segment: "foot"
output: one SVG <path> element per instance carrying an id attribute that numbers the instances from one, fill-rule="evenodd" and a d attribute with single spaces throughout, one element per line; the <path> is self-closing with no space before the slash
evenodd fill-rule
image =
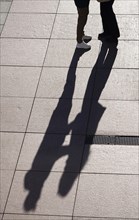
<path id="1" fill-rule="evenodd" d="M 84 35 L 82 38 L 83 41 L 88 42 L 92 40 L 92 37 L 90 36 Z"/>
<path id="2" fill-rule="evenodd" d="M 101 32 L 98 36 L 98 40 L 104 40 L 110 37 L 110 35 L 104 32 L 102 34 Z"/>
<path id="3" fill-rule="evenodd" d="M 86 49 L 87 50 L 91 49 L 91 46 L 87 44 L 83 41 L 81 43 L 77 43 L 77 44 L 76 48 L 81 49 Z"/>

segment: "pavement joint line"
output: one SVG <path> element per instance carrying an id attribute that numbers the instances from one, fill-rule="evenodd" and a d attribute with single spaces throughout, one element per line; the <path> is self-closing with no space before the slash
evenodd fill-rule
<path id="1" fill-rule="evenodd" d="M 75 173 L 79 175 L 83 175 L 81 174 L 86 175 L 107 175 L 111 176 L 109 175 L 114 176 L 139 176 L 139 173 L 120 173 L 114 172 L 116 173 L 112 172 L 111 173 L 105 172 L 89 172 L 89 171 L 87 172 L 79 170 L 80 171 L 66 171 L 66 172 L 62 170 L 61 171 L 57 171 L 51 170 L 51 174 L 52 173 L 56 173 L 63 174 L 63 173 L 70 174 L 75 174 Z M 31 170 L 32 173 L 49 173 L 50 171 L 50 170 Z M 29 170 L 25 169 L 16 169 L 16 172 L 26 172 Z M 6 169 L 1 169 L 4 170 L 8 170 Z"/>

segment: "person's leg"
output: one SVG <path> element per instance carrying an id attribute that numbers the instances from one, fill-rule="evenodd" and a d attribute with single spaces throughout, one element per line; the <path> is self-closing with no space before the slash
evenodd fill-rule
<path id="1" fill-rule="evenodd" d="M 102 22 L 104 33 L 106 35 L 110 35 L 114 38 L 118 38 L 120 35 L 118 26 L 115 14 L 114 14 L 112 6 L 114 2 L 114 0 L 111 0 L 111 1 L 103 3 L 100 3 L 100 10 L 101 14 Z"/>
<path id="2" fill-rule="evenodd" d="M 77 8 L 78 12 L 78 16 L 77 29 L 77 42 L 80 43 L 82 42 L 82 39 L 84 35 L 84 28 L 87 22 L 87 18 L 89 13 L 89 8 L 87 7 L 83 8 Z"/>

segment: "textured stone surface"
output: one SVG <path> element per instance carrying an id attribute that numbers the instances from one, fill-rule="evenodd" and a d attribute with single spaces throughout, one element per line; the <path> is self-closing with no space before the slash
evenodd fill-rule
<path id="1" fill-rule="evenodd" d="M 49 38 L 50 36 L 51 31 L 53 22 L 54 20 L 54 15 L 52 14 L 9 14 L 6 24 L 2 33 L 2 37 L 9 37 L 28 38 Z"/>
<path id="2" fill-rule="evenodd" d="M 1 144 L 1 158 L 0 165 L 1 169 L 6 170 L 14 170 L 16 165 L 19 154 L 21 147 L 21 146 L 23 139 L 23 133 L 20 134 L 16 133 L 2 133 L 0 134 Z"/>
<path id="3" fill-rule="evenodd" d="M 98 102 L 96 101 L 92 102 L 92 109 L 89 121 L 88 134 L 110 135 L 116 135 L 114 134 L 120 135 L 137 136 L 139 135 L 138 126 L 138 115 L 139 103 L 136 101 L 131 101 L 133 102 L 127 101 L 120 101 L 106 100 L 102 100 Z"/>
<path id="4" fill-rule="evenodd" d="M 113 67 L 116 68 L 139 68 L 139 65 L 138 60 L 139 59 L 138 52 L 138 48 L 139 44 L 138 41 L 119 41 L 118 48 L 118 53 Z"/>
<path id="5" fill-rule="evenodd" d="M 3 212 L 5 207 L 7 198 L 10 188 L 14 172 L 13 170 L 0 170 L 0 177 L 1 175 L 0 186 L 1 186 L 0 189 L 0 202 L 1 200 L 0 210 L 1 214 Z"/>
<path id="6" fill-rule="evenodd" d="M 77 136 L 64 135 L 32 134 L 27 134 L 23 145 L 18 164 L 17 169 L 22 170 L 30 170 L 28 169 L 34 170 L 45 171 L 74 172 L 78 172 L 81 164 L 82 155 L 83 151 L 84 143 L 84 136 L 76 135 Z"/>
<path id="7" fill-rule="evenodd" d="M 58 1 L 53 0 L 53 1 L 48 0 L 46 1 L 40 0 L 42 1 L 37 0 L 33 1 L 18 1 L 14 0 L 10 12 L 16 12 L 21 13 L 25 12 L 30 13 L 55 13 L 58 5 Z"/>
<path id="8" fill-rule="evenodd" d="M 91 217 L 89 216 L 98 217 L 106 217 L 113 218 L 111 217 L 124 218 L 138 218 L 138 176 L 118 175 L 89 175 L 83 174 L 80 176 L 80 180 L 77 195 L 77 199 L 76 201 L 74 215 L 81 216 L 86 216 Z"/>
<path id="9" fill-rule="evenodd" d="M 50 43 L 44 66 L 62 67 L 69 67 L 74 56 L 78 53 L 76 49 L 76 41 L 74 40 L 51 40 Z M 81 50 L 80 53 L 83 54 L 80 58 L 78 63 L 78 67 L 92 67 L 94 66 L 99 52 L 99 48 L 100 42 L 95 40 L 90 42 L 90 45 L 92 45 L 92 50 L 86 52 L 86 51 Z M 77 64 L 74 62 L 73 61 L 72 66 L 74 66 Z M 53 56 L 53 60 L 52 58 Z"/>
<path id="10" fill-rule="evenodd" d="M 8 13 L 0 13 L 0 25 L 4 24 L 6 20 L 7 14 Z"/>
<path id="11" fill-rule="evenodd" d="M 58 14 L 56 18 L 56 19 L 52 35 L 52 38 L 67 39 L 75 39 L 76 37 L 76 32 L 77 18 L 77 14 L 67 14 L 65 18 L 65 14 Z M 101 16 L 95 15 L 89 15 L 87 24 L 85 28 L 85 33 L 92 36 L 93 39 L 96 39 L 98 35 L 99 32 L 100 34 L 102 27 L 100 17 Z M 65 29 L 68 29 L 68 31 L 65 31 Z"/>
<path id="12" fill-rule="evenodd" d="M 113 70 L 105 69 L 106 68 L 97 70 L 96 75 L 94 90 L 93 95 L 94 100 L 98 95 L 100 99 L 115 100 L 139 100 L 139 95 L 138 91 L 139 87 L 138 83 L 139 81 L 139 75 L 138 70 L 132 69 L 111 69 Z"/>
<path id="13" fill-rule="evenodd" d="M 81 172 L 92 173 L 112 173 L 131 174 L 139 174 L 138 164 L 139 160 L 138 159 L 139 147 L 137 146 L 133 146 L 105 145 L 89 145 L 91 146 L 86 145 L 85 148 L 83 160 L 83 164 L 84 164 L 86 160 L 86 164 L 85 165 Z"/>
<path id="14" fill-rule="evenodd" d="M 28 132 L 45 132 L 49 133 L 64 134 L 85 134 L 86 130 L 88 114 L 89 112 L 90 102 L 88 101 L 84 102 L 84 104 L 82 107 L 82 100 L 73 100 L 72 103 L 70 99 L 59 99 L 61 100 L 53 99 L 36 99 L 35 102 L 32 112 L 28 127 Z"/>
<path id="15" fill-rule="evenodd" d="M 0 12 L 8 12 L 10 8 L 11 4 L 11 2 L 1 1 L 0 4 Z"/>
<path id="16" fill-rule="evenodd" d="M 38 81 L 41 70 L 41 68 L 25 67 L 18 67 L 5 66 L 1 67 L 1 95 L 4 96 L 29 97 L 34 97 L 37 86 Z"/>
<path id="17" fill-rule="evenodd" d="M 4 38 L 2 39 L 1 40 L 1 64 L 4 65 L 15 65 L 34 66 L 40 66 L 42 65 L 45 54 L 47 47 L 48 40 L 30 39 L 8 39 Z"/>
<path id="18" fill-rule="evenodd" d="M 37 93 L 37 97 L 56 98 L 60 98 L 60 97 L 67 98 L 86 98 L 90 98 L 92 97 L 92 93 L 87 95 L 86 97 L 85 97 L 85 93 L 87 89 L 87 86 L 91 72 L 92 69 L 88 68 L 76 68 L 78 69 L 72 68 L 50 68 L 46 67 L 48 68 L 43 68 L 43 72 L 41 78 Z M 64 97 L 63 97 L 63 93 L 64 93 Z"/>
<path id="19" fill-rule="evenodd" d="M 21 171 L 16 173 L 8 201 L 6 212 L 22 214 L 25 213 L 25 209 L 29 209 L 30 213 L 31 214 L 54 215 L 72 215 L 73 207 L 75 197 L 77 182 L 77 180 L 73 178 L 75 178 L 74 174 L 70 173 L 68 174 L 62 175 L 62 173 L 54 173 L 52 172 L 48 177 L 48 173 L 42 172 L 37 172 L 29 173 L 27 177 L 25 172 Z M 41 189 L 41 194 L 39 199 L 34 210 L 30 210 L 33 205 L 32 198 L 30 198 L 30 202 L 29 206 L 25 201 L 28 194 L 28 192 L 24 187 L 24 181 L 29 182 L 30 187 L 32 194 L 36 187 Z M 71 182 L 71 181 L 73 181 L 73 186 Z M 64 184 L 66 184 L 66 187 L 64 187 Z M 26 179 L 25 181 L 25 177 L 26 175 Z"/>
<path id="20" fill-rule="evenodd" d="M 4 97 L 6 98 L 1 98 L 1 130 L 4 131 L 24 132 L 26 128 L 29 117 L 30 112 L 32 103 L 33 100 L 28 98 L 12 98 Z"/>

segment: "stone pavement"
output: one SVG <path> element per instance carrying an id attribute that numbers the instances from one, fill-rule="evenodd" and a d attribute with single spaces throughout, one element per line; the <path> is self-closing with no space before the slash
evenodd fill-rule
<path id="1" fill-rule="evenodd" d="M 72 0 L 6 0 L 1 2 L 1 8 L 1 169 L 1 199 L 0 220 L 100 220 L 109 219 L 113 220 L 130 219 L 139 219 L 138 206 L 139 199 L 138 195 L 139 151 L 139 123 L 139 51 L 138 18 L 139 20 L 138 0 L 116 0 L 114 6 L 121 34 L 118 45 L 102 43 L 96 39 L 102 29 L 99 11 L 99 4 L 96 0 L 92 0 L 90 6 L 90 13 L 86 30 L 93 38 L 91 42 L 92 48 L 88 53 L 75 49 L 76 43 L 75 38 L 77 14 Z"/>

